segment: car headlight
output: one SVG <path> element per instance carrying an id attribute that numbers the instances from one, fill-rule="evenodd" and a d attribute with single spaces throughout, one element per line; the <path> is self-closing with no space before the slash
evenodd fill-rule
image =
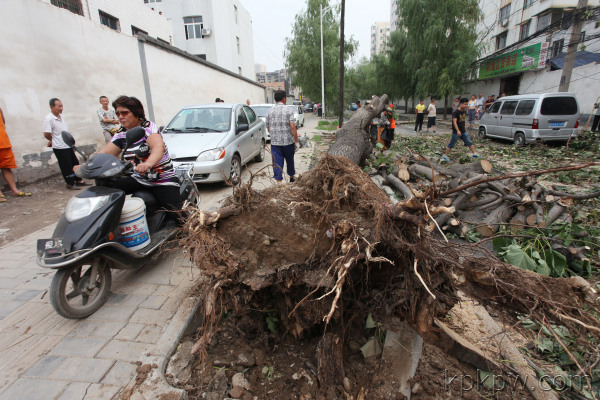
<path id="1" fill-rule="evenodd" d="M 101 208 L 108 203 L 110 195 L 104 195 L 106 196 L 90 197 L 84 198 L 74 197 L 69 200 L 66 207 L 65 214 L 66 219 L 70 222 L 72 222 L 87 216 Z"/>
<path id="2" fill-rule="evenodd" d="M 202 152 L 197 158 L 196 161 L 215 161 L 224 158 L 226 153 L 224 148 L 215 148 L 217 149 L 213 149 L 206 151 Z"/>

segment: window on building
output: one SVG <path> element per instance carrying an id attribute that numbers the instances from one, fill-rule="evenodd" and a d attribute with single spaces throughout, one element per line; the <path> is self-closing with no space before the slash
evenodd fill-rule
<path id="1" fill-rule="evenodd" d="M 196 39 L 203 38 L 202 33 L 203 25 L 202 20 L 202 16 L 190 16 L 183 18 L 184 22 L 184 26 L 186 35 L 186 40 Z"/>
<path id="2" fill-rule="evenodd" d="M 137 35 L 140 33 L 147 35 L 148 35 L 148 32 L 138 28 L 132 25 L 131 26 L 132 35 L 134 36 Z"/>
<path id="3" fill-rule="evenodd" d="M 504 25 L 508 24 L 508 20 L 510 15 L 510 9 L 511 3 L 500 9 L 500 16 L 499 21 L 500 19 L 500 24 L 504 26 Z"/>
<path id="4" fill-rule="evenodd" d="M 240 41 L 239 37 L 236 37 L 236 41 L 237 53 L 240 54 Z"/>
<path id="5" fill-rule="evenodd" d="M 84 15 L 83 10 L 81 3 L 81 0 L 51 0 L 51 4 L 60 8 L 63 8 L 69 10 L 69 11 L 82 16 Z"/>
<path id="6" fill-rule="evenodd" d="M 560 10 L 547 13 L 538 17 L 537 27 L 537 31 L 543 30 L 552 24 L 554 24 L 562 20 L 562 23 L 558 24 L 556 28 L 567 28 L 570 26 L 573 16 L 573 12 L 564 12 Z"/>
<path id="7" fill-rule="evenodd" d="M 532 6 L 532 5 L 535 0 L 524 0 L 524 4 L 523 9 L 526 9 Z"/>
<path id="8" fill-rule="evenodd" d="M 551 53 L 551 57 L 554 57 L 562 53 L 564 45 L 564 39 L 562 39 L 560 40 L 554 41 L 552 44 Z"/>
<path id="9" fill-rule="evenodd" d="M 238 7 L 234 5 L 234 11 L 235 23 L 238 24 Z"/>
<path id="10" fill-rule="evenodd" d="M 496 36 L 496 50 L 499 50 L 505 47 L 506 47 L 507 33 L 508 32 L 504 32 Z"/>
<path id="11" fill-rule="evenodd" d="M 531 20 L 529 20 L 521 25 L 520 27 L 520 31 L 519 40 L 522 40 L 528 37 L 529 35 Z"/>
<path id="12" fill-rule="evenodd" d="M 99 10 L 100 22 L 101 24 L 106 26 L 114 30 L 119 31 L 120 31 L 120 27 L 119 20 L 116 18 L 110 15 Z"/>

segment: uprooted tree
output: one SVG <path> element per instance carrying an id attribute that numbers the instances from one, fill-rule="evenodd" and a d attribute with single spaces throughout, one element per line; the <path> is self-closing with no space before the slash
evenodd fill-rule
<path id="1" fill-rule="evenodd" d="M 600 338 L 600 323 L 597 317 L 598 293 L 583 278 L 555 279 L 518 268 L 500 261 L 489 251 L 478 246 L 447 241 L 442 232 L 462 229 L 466 219 L 458 217 L 460 212 L 469 212 L 476 226 L 486 234 L 493 234 L 502 222 L 514 217 L 521 224 L 551 223 L 539 217 L 540 197 L 544 194 L 530 172 L 521 176 L 489 177 L 490 163 L 481 161 L 460 169 L 444 168 L 412 153 L 385 170 L 384 176 L 373 180 L 357 166 L 373 151 L 367 130 L 372 118 L 386 107 L 387 99 L 385 95 L 360 110 L 340 130 L 327 155 L 292 185 L 279 185 L 257 192 L 248 184 L 240 185 L 222 208 L 214 212 L 197 210 L 184 226 L 183 244 L 194 262 L 208 277 L 201 288 L 204 295 L 204 322 L 194 352 L 202 353 L 214 334 L 225 302 L 241 314 L 261 304 L 275 305 L 284 330 L 297 338 L 316 330 L 324 334 L 319 347 L 318 379 L 321 385 L 338 385 L 344 377 L 339 343 L 344 340 L 347 320 L 370 313 L 384 325 L 397 318 L 407 321 L 424 339 L 439 345 L 447 342 L 442 331 L 434 323 L 435 318 L 444 317 L 458 300 L 458 289 L 486 304 L 498 304 L 546 323 L 553 322 L 568 326 L 583 339 Z M 565 218 L 563 208 L 552 211 L 552 219 Z M 555 202 L 569 201 L 555 192 Z M 391 198 L 382 188 L 396 191 Z"/>

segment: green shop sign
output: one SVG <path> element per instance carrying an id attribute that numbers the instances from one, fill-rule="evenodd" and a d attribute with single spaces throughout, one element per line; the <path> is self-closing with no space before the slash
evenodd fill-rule
<path id="1" fill-rule="evenodd" d="M 485 61 L 480 64 L 479 75 L 479 79 L 486 79 L 511 74 L 517 72 L 541 68 L 545 66 L 548 44 L 547 42 L 539 43 L 512 51 Z"/>

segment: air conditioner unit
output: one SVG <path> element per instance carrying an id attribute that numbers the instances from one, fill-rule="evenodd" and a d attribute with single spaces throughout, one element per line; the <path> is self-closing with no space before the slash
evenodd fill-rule
<path id="1" fill-rule="evenodd" d="M 211 32 L 211 29 L 209 28 L 205 28 L 204 30 L 203 28 L 201 32 L 203 36 L 210 36 Z"/>
<path id="2" fill-rule="evenodd" d="M 500 21 L 501 26 L 505 27 L 506 26 L 508 25 L 508 19 L 504 19 Z"/>

